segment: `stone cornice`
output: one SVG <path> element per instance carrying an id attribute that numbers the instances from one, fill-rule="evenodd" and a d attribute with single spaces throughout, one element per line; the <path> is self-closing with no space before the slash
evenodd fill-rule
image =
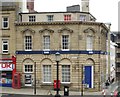
<path id="1" fill-rule="evenodd" d="M 104 23 L 96 22 L 92 22 L 78 21 L 65 21 L 67 22 L 63 21 L 57 21 L 53 22 L 21 22 L 15 23 L 15 26 L 29 26 L 42 25 L 95 25 L 103 27 L 105 30 L 109 30 L 105 25 Z"/>
<path id="2" fill-rule="evenodd" d="M 61 21 L 58 21 L 54 22 L 23 22 L 15 23 L 16 26 L 25 26 L 38 25 L 62 25 L 67 24 L 71 25 L 76 24 L 82 24 L 85 25 L 83 24 L 88 25 L 101 25 L 101 23 L 95 22 L 89 22 L 75 21 L 66 21 L 68 22 Z"/>

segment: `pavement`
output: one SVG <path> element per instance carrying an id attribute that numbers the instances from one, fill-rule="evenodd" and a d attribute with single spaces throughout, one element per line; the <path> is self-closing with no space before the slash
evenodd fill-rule
<path id="1" fill-rule="evenodd" d="M 34 95 L 34 89 L 32 88 L 24 88 L 18 89 L 14 89 L 10 87 L 1 87 L 2 94 L 22 94 L 29 95 L 27 94 L 32 95 Z M 55 95 L 56 93 L 56 91 L 52 90 L 46 90 L 38 88 L 37 90 L 36 88 L 36 95 Z M 87 95 L 101 95 L 101 92 L 85 92 L 82 94 Z M 79 91 L 69 91 L 69 95 L 81 95 L 81 92 Z M 64 95 L 64 91 L 59 91 L 60 96 L 61 95 Z"/>
<path id="2" fill-rule="evenodd" d="M 56 97 L 55 95 L 22 95 L 18 94 L 14 94 L 12 95 L 2 95 L 2 97 Z M 76 95 L 70 95 L 69 97 L 112 97 L 109 95 L 105 96 L 99 95 L 91 95 L 93 96 L 87 95 L 82 96 Z M 57 97 L 67 97 L 69 96 L 65 96 L 62 95 L 58 96 Z"/>
<path id="3" fill-rule="evenodd" d="M 14 89 L 10 87 L 0 87 L 1 92 L 0 93 L 1 94 L 18 94 L 22 95 L 20 94 L 29 95 L 35 95 L 34 93 L 34 89 L 32 88 L 26 88 Z M 36 95 L 54 95 L 56 94 L 56 91 L 52 90 L 46 90 L 39 88 L 37 88 L 36 91 Z M 110 95 L 112 91 L 114 91 L 116 87 L 117 89 L 117 83 L 114 83 L 112 84 L 106 89 L 104 89 L 106 93 L 106 95 Z M 96 92 L 86 92 L 84 91 L 83 95 L 94 95 L 92 96 L 97 95 L 102 95 L 102 91 Z M 69 91 L 69 95 L 72 95 L 70 96 L 75 95 L 81 95 L 81 92 L 79 91 Z M 64 91 L 59 91 L 60 96 L 61 95 L 64 95 Z"/>

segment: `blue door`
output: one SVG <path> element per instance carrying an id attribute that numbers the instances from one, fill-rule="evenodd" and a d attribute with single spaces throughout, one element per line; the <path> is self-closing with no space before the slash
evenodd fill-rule
<path id="1" fill-rule="evenodd" d="M 88 87 L 88 88 L 92 88 L 92 66 L 84 66 L 84 71 L 85 69 L 84 73 L 85 79 L 84 80 L 86 85 L 87 83 Z"/>

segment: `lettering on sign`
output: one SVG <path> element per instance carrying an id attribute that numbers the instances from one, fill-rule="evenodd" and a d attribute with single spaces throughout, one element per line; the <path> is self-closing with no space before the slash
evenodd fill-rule
<path id="1" fill-rule="evenodd" d="M 10 63 L 0 63 L 0 70 L 13 70 L 14 68 L 14 64 Z"/>

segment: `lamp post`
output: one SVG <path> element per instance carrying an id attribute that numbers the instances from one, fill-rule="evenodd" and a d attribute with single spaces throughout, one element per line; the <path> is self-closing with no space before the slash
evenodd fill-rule
<path id="1" fill-rule="evenodd" d="M 36 61 L 34 64 L 34 93 L 36 96 Z"/>
<path id="2" fill-rule="evenodd" d="M 81 88 L 81 96 L 83 96 L 84 89 L 83 84 L 84 84 L 83 77 L 83 63 L 82 65 L 81 68 L 82 66 L 81 71 L 81 83 L 82 81 Z"/>
<path id="3" fill-rule="evenodd" d="M 56 52 L 55 55 L 57 66 L 57 73 L 56 71 L 57 76 L 57 80 L 56 85 L 57 83 L 57 89 L 55 97 L 61 97 L 59 93 L 58 80 L 59 82 L 59 65 L 60 57 L 60 53 L 58 52 Z"/>

